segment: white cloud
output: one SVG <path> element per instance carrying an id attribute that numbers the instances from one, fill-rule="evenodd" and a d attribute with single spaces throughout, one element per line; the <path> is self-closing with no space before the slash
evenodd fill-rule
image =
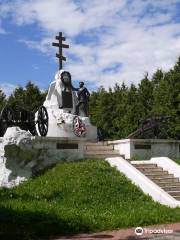
<path id="1" fill-rule="evenodd" d="M 67 35 L 67 42 L 70 43 L 70 50 L 67 50 L 68 58 L 67 68 L 71 71 L 74 79 L 87 80 L 96 86 L 104 85 L 106 87 L 114 85 L 117 81 L 129 83 L 131 82 L 138 83 L 147 71 L 151 74 L 158 68 L 163 68 L 165 71 L 172 67 L 180 53 L 180 24 L 175 19 L 178 9 L 177 3 L 180 3 L 180 0 L 158 0 L 154 1 L 150 0 L 110 0 L 103 0 L 99 1 L 95 0 L 80 0 L 76 1 L 70 0 L 16 0 L 12 3 L 8 2 L 4 5 L 3 18 L 9 13 L 14 21 L 18 26 L 37 23 L 45 35 L 38 43 L 32 39 L 19 40 L 24 43 L 29 47 L 34 48 L 44 53 L 49 54 L 54 57 L 54 51 L 50 46 L 55 33 L 62 31 Z M 88 41 L 81 40 L 86 37 Z M 80 40 L 77 44 L 77 36 Z"/>
<path id="2" fill-rule="evenodd" d="M 4 30 L 0 25 L 0 34 L 6 34 L 5 28 Z"/>
<path id="3" fill-rule="evenodd" d="M 29 47 L 30 48 L 36 49 L 42 52 L 42 53 L 46 53 L 47 55 L 50 45 L 49 46 L 50 41 L 49 38 L 44 38 L 46 39 L 43 39 L 39 42 L 31 40 L 21 39 L 17 40 L 22 43 L 23 43 Z M 52 39 L 51 40 L 52 42 Z"/>
<path id="4" fill-rule="evenodd" d="M 68 0 L 36 0 L 24 1 L 20 0 L 15 2 L 15 6 L 16 10 L 13 12 L 13 16 L 14 20 L 18 25 L 31 24 L 37 22 L 41 28 L 49 32 L 56 32 L 60 29 L 65 32 L 69 35 L 73 35 L 78 34 L 84 19 L 83 14 L 79 11 L 77 6 L 72 1 Z"/>
<path id="5" fill-rule="evenodd" d="M 18 85 L 15 85 L 7 83 L 4 83 L 0 84 L 0 89 L 2 89 L 6 96 L 10 96 L 10 95 L 14 90 L 17 86 Z"/>
<path id="6" fill-rule="evenodd" d="M 2 24 L 0 19 L 0 34 L 7 34 L 6 30 L 2 27 Z"/>

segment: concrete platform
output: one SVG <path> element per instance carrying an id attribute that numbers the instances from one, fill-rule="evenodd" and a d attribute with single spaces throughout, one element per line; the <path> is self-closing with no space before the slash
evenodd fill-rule
<path id="1" fill-rule="evenodd" d="M 12 127 L 7 130 L 4 138 L 0 138 L 0 186 L 7 187 L 13 187 L 26 180 L 30 177 L 37 172 L 55 164 L 64 161 L 72 161 L 84 158 L 84 143 L 86 140 L 82 138 L 50 137 L 43 137 L 33 136 L 28 132 L 24 131 L 17 127 Z"/>
<path id="2" fill-rule="evenodd" d="M 133 159 L 137 160 L 149 159 L 153 157 L 163 157 L 176 158 L 180 158 L 180 140 L 166 139 L 121 139 L 123 140 L 108 141 L 108 145 L 113 145 L 115 150 L 118 150 L 120 155 L 124 155 L 125 159 Z"/>

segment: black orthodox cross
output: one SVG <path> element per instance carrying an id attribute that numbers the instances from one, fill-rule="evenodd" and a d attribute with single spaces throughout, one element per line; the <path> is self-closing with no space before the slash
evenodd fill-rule
<path id="1" fill-rule="evenodd" d="M 63 48 L 69 48 L 69 45 L 65 44 L 63 44 L 63 41 L 67 40 L 65 39 L 67 38 L 63 37 L 62 32 L 61 33 L 60 31 L 58 36 L 56 36 L 56 38 L 59 42 L 58 43 L 54 43 L 53 41 L 52 46 L 58 47 L 59 49 L 59 53 L 56 53 L 56 56 L 59 60 L 59 69 L 60 71 L 63 67 L 62 65 L 63 61 L 66 61 L 66 57 L 63 56 Z"/>

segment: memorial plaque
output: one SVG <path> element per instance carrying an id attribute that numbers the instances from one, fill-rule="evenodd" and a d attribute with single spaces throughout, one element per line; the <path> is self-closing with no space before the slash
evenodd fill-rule
<path id="1" fill-rule="evenodd" d="M 73 108 L 72 93 L 73 92 L 68 92 L 62 91 L 62 102 L 63 108 Z"/>
<path id="2" fill-rule="evenodd" d="M 135 149 L 151 149 L 151 145 L 149 144 L 135 144 Z"/>
<path id="3" fill-rule="evenodd" d="M 56 145 L 56 149 L 78 149 L 78 144 L 74 143 L 75 144 L 71 143 L 57 143 Z"/>

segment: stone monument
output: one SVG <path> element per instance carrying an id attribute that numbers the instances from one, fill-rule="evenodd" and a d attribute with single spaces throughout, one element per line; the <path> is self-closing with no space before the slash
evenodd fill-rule
<path id="1" fill-rule="evenodd" d="M 71 73 L 62 69 L 62 61 L 67 60 L 62 54 L 62 48 L 68 48 L 69 46 L 62 43 L 65 39 L 60 32 L 56 38 L 60 43 L 53 43 L 53 46 L 59 47 L 59 53 L 56 55 L 59 60 L 59 70 L 57 71 L 53 80 L 50 84 L 47 96 L 43 104 L 35 114 L 24 109 L 18 108 L 15 110 L 5 106 L 0 114 L 0 186 L 9 187 L 13 187 L 26 180 L 36 172 L 63 160 L 67 161 L 76 160 L 84 158 L 84 141 L 97 141 L 97 128 L 90 123 L 87 111 L 87 102 L 89 95 L 88 91 L 81 83 L 79 89 L 72 86 Z"/>
<path id="2" fill-rule="evenodd" d="M 80 82 L 80 87 L 78 88 L 73 87 L 72 82 L 71 76 L 70 72 L 66 71 L 62 69 L 62 61 L 67 59 L 62 55 L 62 48 L 68 48 L 69 46 L 62 43 L 65 39 L 60 32 L 58 37 L 57 35 L 55 39 L 59 40 L 59 43 L 53 43 L 53 46 L 59 47 L 59 53 L 55 55 L 59 60 L 59 69 L 55 75 L 54 80 L 50 84 L 50 85 L 46 99 L 43 105 L 35 115 L 35 122 L 38 123 L 36 128 L 38 135 L 43 136 L 75 139 L 82 138 L 86 140 L 97 140 L 97 128 L 91 124 L 88 116 L 87 109 L 87 99 L 89 95 L 88 90 L 84 87 L 84 83 Z M 76 95 L 76 91 L 78 92 L 78 96 Z M 80 105 L 84 106 L 80 109 Z"/>

